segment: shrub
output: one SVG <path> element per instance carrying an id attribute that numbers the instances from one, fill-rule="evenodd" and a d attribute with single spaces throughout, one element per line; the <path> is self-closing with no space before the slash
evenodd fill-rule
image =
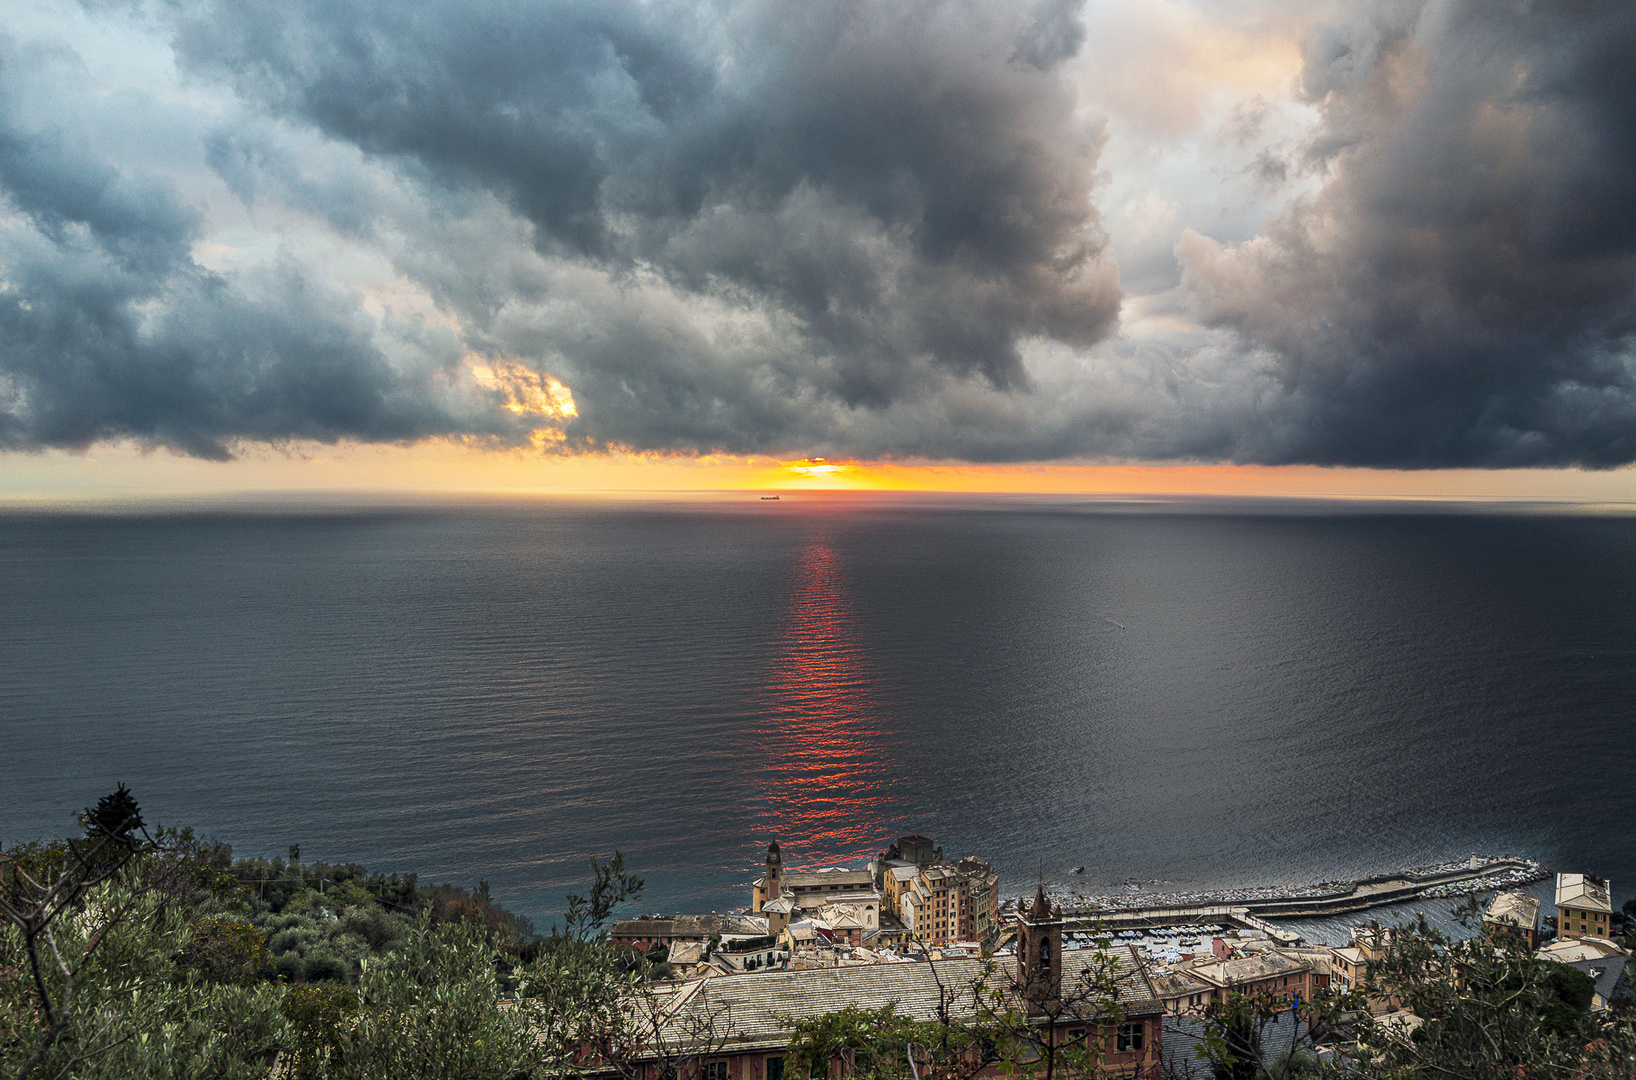
<path id="1" fill-rule="evenodd" d="M 189 928 L 189 940 L 176 958 L 179 968 L 192 971 L 208 981 L 221 984 L 245 986 L 264 978 L 271 970 L 271 958 L 267 938 L 253 926 L 241 921 L 223 918 L 206 918 L 195 921 Z"/>
<path id="2" fill-rule="evenodd" d="M 341 982 L 347 981 L 351 966 L 342 958 L 327 950 L 319 948 L 307 952 L 302 959 L 302 969 L 304 980 L 309 983 L 330 981 Z"/>

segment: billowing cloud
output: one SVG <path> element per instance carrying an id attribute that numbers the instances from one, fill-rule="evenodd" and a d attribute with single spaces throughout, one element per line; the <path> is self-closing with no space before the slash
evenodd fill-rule
<path id="1" fill-rule="evenodd" d="M 1308 165 L 1332 175 L 1318 196 L 1298 203 L 1253 241 L 1222 245 L 1190 231 L 1177 244 L 1187 292 L 1206 323 L 1230 329 L 1246 356 L 1265 359 L 1281 400 L 1277 427 L 1239 433 L 1233 454 L 1251 460 L 1399 466 L 1621 464 L 1636 458 L 1636 76 L 1636 11 L 1627 4 L 1504 4 L 1387 5 L 1311 34 L 1301 87 L 1325 115 L 1307 148 Z"/>
<path id="2" fill-rule="evenodd" d="M 442 435 L 534 446 L 1022 460 L 1087 456 L 1409 466 L 1615 464 L 1636 460 L 1636 228 L 1627 179 L 1636 160 L 1635 13 L 1620 3 L 1512 7 L 1456 0 L 1349 7 L 1339 22 L 1286 2 L 1195 10 L 1168 0 L 1090 10 L 1066 1 L 605 3 L 169 1 L 74 16 L 163 56 L 147 140 L 121 134 L 95 56 L 11 39 L 0 56 L 0 446 L 26 448 L 128 438 L 218 457 L 243 440 L 402 441 Z M 1114 254 L 1122 228 L 1137 259 L 1122 290 Z M 1109 138 L 1143 142 L 1108 156 Z"/>
<path id="3" fill-rule="evenodd" d="M 31 55 L 9 40 L 0 40 L 0 180 L 11 203 L 0 230 L 0 447 L 85 446 L 97 441 L 132 437 L 207 458 L 226 458 L 231 440 L 412 440 L 433 435 L 477 435 L 507 441 L 527 434 L 494 406 L 506 399 L 501 390 L 459 384 L 460 343 L 446 328 L 375 319 L 361 311 L 357 298 L 285 259 L 242 275 L 207 271 L 191 255 L 201 228 L 198 214 L 164 184 L 107 158 L 65 126 L 26 125 L 29 92 L 49 94 L 79 67 L 61 52 Z"/>

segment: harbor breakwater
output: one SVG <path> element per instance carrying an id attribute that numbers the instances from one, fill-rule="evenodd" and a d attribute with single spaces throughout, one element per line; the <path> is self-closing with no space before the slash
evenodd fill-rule
<path id="1" fill-rule="evenodd" d="M 1051 896 L 1072 926 L 1087 927 L 1101 923 L 1111 929 L 1155 928 L 1205 922 L 1263 930 L 1276 939 L 1296 936 L 1265 921 L 1283 918 L 1324 918 L 1417 899 L 1450 898 L 1517 887 L 1548 877 L 1548 872 L 1534 860 L 1506 856 L 1488 857 L 1473 855 L 1467 860 L 1342 882 L 1325 882 L 1307 886 L 1273 886 L 1205 892 Z"/>

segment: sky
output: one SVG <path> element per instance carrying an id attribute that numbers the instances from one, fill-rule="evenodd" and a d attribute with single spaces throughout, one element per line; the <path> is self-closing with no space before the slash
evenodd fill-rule
<path id="1" fill-rule="evenodd" d="M 11 0 L 0 12 L 0 497 L 276 489 L 580 490 L 835 486 L 1636 500 L 1636 5 L 1611 2 L 1178 0 L 800 0 L 539 0 Z"/>

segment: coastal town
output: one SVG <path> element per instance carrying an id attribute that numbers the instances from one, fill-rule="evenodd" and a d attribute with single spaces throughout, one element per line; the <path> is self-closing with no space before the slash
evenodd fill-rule
<path id="1" fill-rule="evenodd" d="M 1537 957 L 1578 969 L 1594 981 L 1593 1010 L 1600 1013 L 1636 1006 L 1636 967 L 1618 941 L 1625 917 L 1613 905 L 1608 881 L 1587 873 L 1556 873 L 1551 911 L 1521 887 L 1552 877 L 1530 860 L 1480 857 L 1357 881 L 1211 892 L 1091 894 L 1045 890 L 1002 900 L 998 873 L 986 858 L 948 856 L 929 837 L 903 836 L 863 866 L 788 871 L 777 841 L 770 844 L 745 908 L 733 913 L 650 915 L 613 922 L 609 943 L 641 950 L 663 967 L 672 997 L 667 1022 L 697 1024 L 704 1014 L 730 1018 L 717 1080 L 780 1080 L 789 1016 L 816 1016 L 845 1006 L 874 1010 L 890 1004 L 924 1020 L 964 990 L 995 982 L 1056 1037 L 1082 1039 L 1099 1024 L 1097 1009 L 1082 1001 L 1069 1008 L 1071 976 L 1100 961 L 1118 987 L 1118 1017 L 1101 1016 L 1106 1070 L 1115 1075 L 1158 1076 L 1164 1037 L 1233 1000 L 1256 997 L 1286 1011 L 1325 992 L 1363 991 L 1370 1015 L 1408 1032 L 1422 1020 L 1369 988 L 1369 971 L 1392 941 L 1381 919 L 1357 918 L 1345 943 L 1308 942 L 1276 920 L 1281 917 L 1349 915 L 1407 900 L 1478 896 L 1484 905 L 1481 934 L 1520 934 Z"/>

